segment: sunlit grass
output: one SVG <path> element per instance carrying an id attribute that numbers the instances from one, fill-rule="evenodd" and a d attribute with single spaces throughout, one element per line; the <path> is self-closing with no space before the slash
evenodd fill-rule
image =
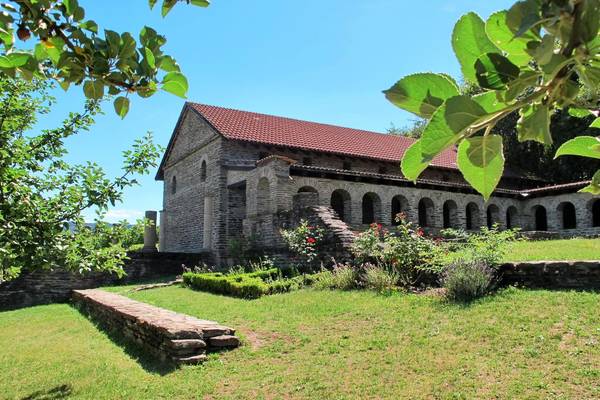
<path id="1" fill-rule="evenodd" d="M 145 357 L 139 352 L 112 340 L 69 305 L 50 305 L 0 313 L 0 397 L 9 399 L 44 394 L 68 393 L 74 398 L 98 399 L 289 398 L 575 398 L 598 398 L 600 394 L 600 293 L 532 291 L 510 289 L 467 306 L 446 305 L 442 300 L 421 295 L 403 295 L 381 296 L 367 291 L 337 292 L 307 290 L 248 301 L 212 295 L 175 286 L 132 293 L 122 288 L 118 290 L 140 300 L 184 313 L 214 320 L 237 328 L 245 346 L 230 352 L 214 355 L 205 365 L 172 370 L 164 369 Z"/>
<path id="2" fill-rule="evenodd" d="M 508 250 L 504 260 L 508 261 L 529 261 L 552 260 L 600 260 L 600 238 L 592 239 L 580 239 L 551 240 L 533 241 L 519 241 L 508 245 Z"/>

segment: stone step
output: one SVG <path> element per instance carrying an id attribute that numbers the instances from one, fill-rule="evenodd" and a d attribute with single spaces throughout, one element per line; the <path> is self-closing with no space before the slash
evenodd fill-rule
<path id="1" fill-rule="evenodd" d="M 211 347 L 216 348 L 232 348 L 236 347 L 240 345 L 240 341 L 237 337 L 230 335 L 221 335 L 209 338 L 208 337 L 208 342 Z"/>

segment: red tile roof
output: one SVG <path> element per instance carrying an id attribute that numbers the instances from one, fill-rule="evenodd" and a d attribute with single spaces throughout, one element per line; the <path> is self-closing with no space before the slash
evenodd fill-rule
<path id="1" fill-rule="evenodd" d="M 199 113 L 216 129 L 224 136 L 229 139 L 301 149 L 387 161 L 400 162 L 404 153 L 415 140 L 410 138 L 394 135 L 388 135 L 374 132 L 288 118 L 231 109 L 195 103 L 187 103 Z M 456 150 L 452 148 L 443 152 L 432 160 L 431 166 L 456 169 Z"/>

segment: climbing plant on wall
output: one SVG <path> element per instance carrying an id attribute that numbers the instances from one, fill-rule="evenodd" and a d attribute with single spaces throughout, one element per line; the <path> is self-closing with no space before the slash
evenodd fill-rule
<path id="1" fill-rule="evenodd" d="M 144 98 L 150 97 L 160 89 L 185 98 L 189 83 L 174 58 L 164 53 L 162 49 L 167 39 L 146 25 L 136 39 L 129 31 L 120 33 L 107 29 L 100 31 L 98 24 L 87 16 L 85 10 L 77 0 L 15 0 L 0 3 L 0 39 L 3 49 L 0 53 L 0 73 L 9 77 L 17 76 L 29 80 L 35 78 L 50 78 L 56 80 L 65 91 L 72 85 L 81 85 L 86 98 L 99 101 L 105 94 L 114 95 L 114 107 L 117 114 L 123 118 L 129 110 L 130 95 L 136 94 Z M 176 4 L 183 2 L 197 6 L 205 7 L 209 5 L 209 0 L 162 0 L 161 15 L 166 16 Z M 149 0 L 150 8 L 154 7 L 158 0 Z M 20 50 L 24 47 L 31 50 Z"/>
<path id="2" fill-rule="evenodd" d="M 414 181 L 436 156 L 449 147 L 458 145 L 457 164 L 464 177 L 485 199 L 489 198 L 501 178 L 504 168 L 503 140 L 493 129 L 497 123 L 514 112 L 520 113 L 517 127 L 518 141 L 536 141 L 547 145 L 551 144 L 550 118 L 558 109 L 569 108 L 572 115 L 579 116 L 598 115 L 599 103 L 575 101 L 581 91 L 597 91 L 600 84 L 600 0 L 526 0 L 515 3 L 510 9 L 497 12 L 484 21 L 475 13 L 467 13 L 456 23 L 452 35 L 452 45 L 466 81 L 476 84 L 484 91 L 475 95 L 461 95 L 455 81 L 447 74 L 421 73 L 405 76 L 384 93 L 389 101 L 401 108 L 428 120 L 421 137 L 406 151 L 401 164 L 403 175 Z M 600 159 L 600 139 L 592 136 L 579 136 L 561 145 L 554 156 L 575 155 Z M 600 170 L 582 191 L 600 195 Z M 590 127 L 600 128 L 600 118 L 595 118 Z"/>

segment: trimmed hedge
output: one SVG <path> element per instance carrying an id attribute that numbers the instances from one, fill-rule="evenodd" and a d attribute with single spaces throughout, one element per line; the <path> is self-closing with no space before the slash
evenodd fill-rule
<path id="1" fill-rule="evenodd" d="M 197 290 L 243 298 L 254 299 L 264 295 L 289 292 L 311 284 L 314 280 L 312 276 L 308 275 L 303 275 L 290 278 L 282 278 L 276 279 L 280 276 L 280 272 L 277 268 L 267 270 L 241 274 L 207 273 L 199 273 L 187 272 L 183 274 L 183 280 L 186 285 Z"/>

